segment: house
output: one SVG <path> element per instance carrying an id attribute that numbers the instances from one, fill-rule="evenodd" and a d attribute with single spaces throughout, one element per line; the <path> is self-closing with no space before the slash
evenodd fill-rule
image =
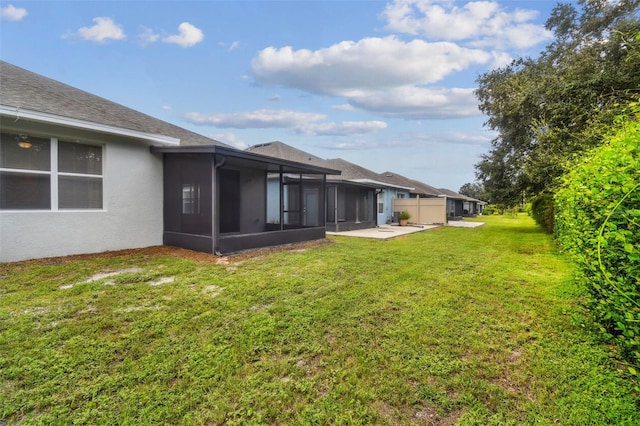
<path id="1" fill-rule="evenodd" d="M 325 167 L 269 157 L 235 149 L 222 143 L 0 60 L 0 262 L 168 244 L 210 253 L 228 253 L 241 250 L 324 238 L 326 176 L 340 173 Z M 270 224 L 267 219 L 267 182 L 270 178 L 278 181 L 278 192 L 298 195 L 279 205 L 278 221 Z M 308 192 L 316 194 L 305 207 L 301 201 Z"/>
<path id="2" fill-rule="evenodd" d="M 448 217 L 452 220 L 458 220 L 464 217 L 471 217 L 482 213 L 483 206 L 487 203 L 480 200 L 475 199 L 445 188 L 439 188 L 439 191 L 446 195 L 448 200 L 447 211 Z"/>
<path id="3" fill-rule="evenodd" d="M 410 221 L 418 224 L 443 224 L 447 222 L 446 206 L 447 202 L 446 196 L 436 188 L 422 182 L 412 179 L 406 177 L 393 172 L 387 171 L 382 174 L 387 181 L 397 184 L 411 187 L 408 198 L 402 197 L 395 198 L 392 202 L 393 217 L 395 221 L 399 213 L 405 210 L 410 213 L 411 217 Z"/>
<path id="4" fill-rule="evenodd" d="M 335 232 L 376 227 L 375 213 L 376 209 L 376 191 L 380 188 L 377 184 L 369 182 L 359 182 L 350 180 L 357 174 L 358 166 L 340 159 L 326 160 L 278 141 L 255 145 L 247 149 L 248 152 L 257 153 L 284 160 L 296 161 L 310 165 L 318 165 L 329 169 L 341 171 L 339 175 L 327 175 L 326 190 L 323 195 L 326 199 L 326 211 L 324 216 L 327 231 Z"/>
<path id="5" fill-rule="evenodd" d="M 415 190 L 413 184 L 399 184 L 388 178 L 384 174 L 380 174 L 341 159 L 335 159 L 331 160 L 327 160 L 331 167 L 342 171 L 341 178 L 346 179 L 352 182 L 371 185 L 376 188 L 376 225 L 379 226 L 396 221 L 393 210 L 393 200 L 400 198 L 409 198 L 411 191 Z"/>
<path id="6" fill-rule="evenodd" d="M 253 146 L 247 149 L 250 152 L 311 164 L 321 165 L 330 169 L 339 170 L 341 175 L 327 175 L 327 198 L 326 224 L 327 230 L 337 232 L 350 230 L 372 228 L 386 223 L 392 220 L 391 207 L 391 197 L 396 196 L 400 193 L 407 196 L 411 188 L 386 182 L 383 176 L 365 168 L 342 159 L 330 159 L 326 160 L 291 146 L 279 141 L 274 141 Z"/>

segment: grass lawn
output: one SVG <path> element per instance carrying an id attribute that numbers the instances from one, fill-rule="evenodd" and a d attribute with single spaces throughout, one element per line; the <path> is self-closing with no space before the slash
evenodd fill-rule
<path id="1" fill-rule="evenodd" d="M 476 229 L 442 228 L 386 241 L 331 236 L 328 242 L 217 260 L 208 256 L 184 256 L 185 251 L 167 249 L 0 264 L 0 424 L 292 424 L 485 425 L 489 424 L 638 425 L 640 418 L 632 385 L 617 368 L 607 347 L 596 342 L 576 303 L 580 293 L 572 284 L 570 267 L 557 252 L 551 237 L 540 232 L 527 216 L 482 218 L 488 225 Z"/>

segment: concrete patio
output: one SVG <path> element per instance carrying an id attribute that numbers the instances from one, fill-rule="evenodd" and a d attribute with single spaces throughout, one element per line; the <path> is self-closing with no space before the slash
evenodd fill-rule
<path id="1" fill-rule="evenodd" d="M 404 235 L 420 232 L 439 227 L 440 225 L 410 225 L 406 226 L 390 225 L 382 225 L 378 227 L 358 230 L 338 232 L 326 232 L 327 235 L 333 235 L 364 238 L 383 239 L 388 239 Z"/>
<path id="2" fill-rule="evenodd" d="M 326 232 L 327 235 L 333 235 L 353 237 L 379 239 L 388 239 L 400 236 L 424 231 L 440 227 L 443 225 L 414 225 L 402 226 L 386 224 L 377 227 L 358 230 L 337 232 Z M 450 221 L 445 226 L 470 228 L 474 228 L 485 225 L 483 222 L 469 222 L 461 220 L 459 221 Z"/>

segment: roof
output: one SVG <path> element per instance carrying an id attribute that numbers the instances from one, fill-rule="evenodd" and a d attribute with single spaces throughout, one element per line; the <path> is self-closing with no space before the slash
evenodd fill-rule
<path id="1" fill-rule="evenodd" d="M 274 142 L 269 142 L 252 146 L 246 149 L 246 151 L 281 159 L 306 163 L 324 163 L 326 160 L 279 141 L 272 141 Z"/>
<path id="2" fill-rule="evenodd" d="M 448 189 L 446 188 L 439 188 L 440 191 L 448 197 L 451 198 L 466 201 L 481 202 L 482 204 L 482 201 L 459 193 Z"/>
<path id="3" fill-rule="evenodd" d="M 359 183 L 367 183 L 380 184 L 380 182 L 376 182 L 373 178 L 377 177 L 377 173 L 343 159 L 337 158 L 325 160 L 329 167 L 340 170 L 342 172 L 341 176 L 342 180 L 347 180 Z"/>
<path id="4" fill-rule="evenodd" d="M 203 145 L 193 145 L 191 146 L 156 146 L 151 148 L 152 152 L 167 154 L 208 154 L 215 155 L 217 164 L 230 164 L 238 166 L 247 166 L 263 170 L 274 173 L 297 173 L 316 174 L 339 175 L 341 171 L 325 167 L 324 165 L 305 163 L 263 155 L 257 153 L 244 151 L 229 147 L 214 145 L 205 146 Z"/>
<path id="5" fill-rule="evenodd" d="M 397 184 L 405 186 L 412 187 L 411 193 L 426 196 L 431 196 L 431 197 L 443 195 L 442 192 L 435 188 L 419 181 L 408 178 L 393 172 L 388 171 L 380 174 L 389 181 Z"/>
<path id="6" fill-rule="evenodd" d="M 223 143 L 169 123 L 84 91 L 13 65 L 4 61 L 0 61 L 0 104 L 2 115 L 13 117 L 66 125 L 109 133 L 124 134 L 153 141 L 185 145 L 210 145 L 229 146 Z M 158 137 L 154 139 L 153 135 L 160 135 L 168 138 Z"/>
<path id="7" fill-rule="evenodd" d="M 345 182 L 370 187 L 374 187 L 378 188 L 388 186 L 398 186 L 389 182 L 385 182 L 381 175 L 363 167 L 340 158 L 332 159 L 324 159 L 279 141 L 274 141 L 266 143 L 255 145 L 247 149 L 247 151 L 277 158 L 306 163 L 341 171 L 340 175 L 327 176 L 328 181 L 339 182 Z M 400 187 L 404 189 L 409 188 Z"/>

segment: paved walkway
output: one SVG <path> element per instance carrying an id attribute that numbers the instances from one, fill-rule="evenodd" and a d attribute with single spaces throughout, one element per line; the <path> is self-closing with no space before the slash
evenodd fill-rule
<path id="1" fill-rule="evenodd" d="M 350 231 L 334 232 L 326 232 L 327 235 L 333 235 L 353 237 L 381 239 L 388 239 L 403 235 L 419 232 L 439 227 L 442 225 L 410 225 L 401 227 L 397 225 L 390 225 L 386 224 L 375 228 L 370 228 Z M 485 224 L 482 222 L 468 222 L 460 220 L 462 221 L 449 221 L 446 226 L 470 228 L 476 228 Z"/>

